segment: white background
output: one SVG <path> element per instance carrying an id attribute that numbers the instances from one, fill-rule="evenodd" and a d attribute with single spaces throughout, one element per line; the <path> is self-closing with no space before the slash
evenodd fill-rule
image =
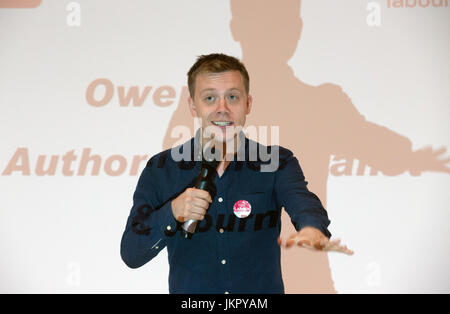
<path id="1" fill-rule="evenodd" d="M 26 176 L 18 172 L 0 178 L 0 292 L 167 292 L 168 261 L 165 250 L 148 264 L 137 270 L 129 270 L 120 259 L 119 246 L 138 176 L 109 176 L 102 169 L 99 176 L 63 176 L 61 159 L 55 176 L 36 176 L 34 169 L 38 155 L 63 155 L 72 149 L 79 159 L 83 149 L 88 148 L 102 157 L 102 164 L 110 155 L 121 154 L 129 160 L 135 155 L 153 155 L 161 150 L 163 137 L 185 81 L 187 71 L 198 55 L 217 51 L 241 57 L 240 45 L 233 40 L 229 28 L 231 14 L 228 0 L 76 1 L 81 6 L 81 26 L 68 26 L 66 6 L 70 1 L 46 0 L 36 9 L 0 9 L 0 173 L 4 171 L 18 147 L 28 148 L 32 175 Z M 340 85 L 360 112 L 369 120 L 389 128 L 411 139 L 414 149 L 430 145 L 435 148 L 450 147 L 450 63 L 449 8 L 388 9 L 384 1 L 374 1 L 381 4 L 381 27 L 371 27 L 366 23 L 368 1 L 352 0 L 304 0 L 302 7 L 303 29 L 301 42 L 289 63 L 298 77 L 314 86 L 327 82 Z M 339 293 L 358 292 L 412 293 L 417 292 L 450 292 L 449 193 L 450 175 L 441 173 L 426 172 L 417 177 L 406 174 L 395 176 L 328 176 L 328 209 L 333 235 L 340 237 L 357 253 L 351 257 L 330 253 L 329 257 L 335 288 Z M 85 93 L 88 85 L 97 78 L 108 78 L 116 86 L 173 86 L 177 92 L 174 105 L 160 108 L 154 104 L 150 95 L 141 107 L 120 107 L 116 90 L 110 103 L 102 107 L 93 107 L 86 102 Z"/>

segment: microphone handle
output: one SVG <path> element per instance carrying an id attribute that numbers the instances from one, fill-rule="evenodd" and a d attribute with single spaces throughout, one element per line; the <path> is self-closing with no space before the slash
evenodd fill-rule
<path id="1" fill-rule="evenodd" d="M 212 181 L 214 176 L 210 173 L 214 170 L 213 174 L 215 174 L 215 168 L 209 169 L 205 167 L 201 171 L 201 173 L 195 186 L 195 188 L 204 190 L 208 191 L 208 186 L 209 184 L 213 184 L 210 180 Z M 187 221 L 182 225 L 182 237 L 186 239 L 191 239 L 195 231 L 198 221 L 193 219 L 191 219 Z"/>
<path id="2" fill-rule="evenodd" d="M 186 239 L 191 239 L 195 231 L 198 221 L 193 219 L 190 219 L 183 224 L 182 229 L 182 237 Z"/>

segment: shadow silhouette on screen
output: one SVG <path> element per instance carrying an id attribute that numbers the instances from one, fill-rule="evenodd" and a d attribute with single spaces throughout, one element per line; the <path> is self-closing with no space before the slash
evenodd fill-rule
<path id="1" fill-rule="evenodd" d="M 351 100 L 338 85 L 329 83 L 313 86 L 300 80 L 287 63 L 296 51 L 301 36 L 303 24 L 300 13 L 301 9 L 301 0 L 291 0 L 280 1 L 272 0 L 231 0 L 232 18 L 230 22 L 230 29 L 233 37 L 242 47 L 242 60 L 250 73 L 250 93 L 254 98 L 252 111 L 248 117 L 246 125 L 280 126 L 280 145 L 291 149 L 298 159 L 308 182 L 308 188 L 320 198 L 326 209 L 327 205 L 327 183 L 331 158 L 335 155 L 335 159 L 356 160 L 386 175 L 393 176 L 409 171 L 412 175 L 420 175 L 423 171 L 450 172 L 448 165 L 449 159 L 440 159 L 446 148 L 433 150 L 430 146 L 413 152 L 411 140 L 387 128 L 369 121 L 356 109 Z M 287 250 L 282 250 L 282 267 L 286 293 L 335 293 L 327 254 L 292 248 Z M 187 103 L 188 91 L 186 86 L 182 92 L 179 104 L 171 119 L 164 139 L 163 148 L 168 149 L 180 143 L 180 139 L 171 137 L 172 130 L 178 126 L 186 126 L 194 134 L 193 124 Z M 281 237 L 286 238 L 295 231 L 288 215 L 283 211 Z M 352 239 L 346 239 L 350 244 Z"/>

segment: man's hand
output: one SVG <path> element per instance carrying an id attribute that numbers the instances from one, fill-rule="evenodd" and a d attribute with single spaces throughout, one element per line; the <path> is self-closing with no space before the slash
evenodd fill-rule
<path id="1" fill-rule="evenodd" d="M 281 237 L 278 240 L 278 244 L 283 247 L 287 248 L 291 247 L 295 244 L 298 246 L 307 248 L 312 250 L 319 251 L 333 251 L 340 252 L 351 255 L 355 252 L 349 249 L 344 245 L 340 245 L 340 240 L 338 239 L 330 241 L 321 231 L 316 228 L 312 227 L 304 227 L 298 232 L 291 235 L 288 239 L 284 245 L 283 245 Z"/>
<path id="2" fill-rule="evenodd" d="M 188 188 L 175 199 L 171 203 L 172 208 L 172 212 L 174 216 L 177 221 L 182 222 L 192 219 L 200 221 L 204 219 L 204 216 L 212 200 L 210 195 L 207 191 L 194 188 Z"/>

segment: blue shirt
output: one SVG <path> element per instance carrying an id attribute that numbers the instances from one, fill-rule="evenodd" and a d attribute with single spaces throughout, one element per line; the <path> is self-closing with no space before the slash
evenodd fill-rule
<path id="1" fill-rule="evenodd" d="M 216 191 L 205 217 L 197 226 L 196 232 L 191 239 L 186 239 L 181 236 L 181 223 L 177 222 L 172 214 L 171 201 L 189 187 L 193 187 L 200 170 L 199 152 L 196 137 L 177 147 L 175 152 L 182 152 L 189 157 L 179 161 L 168 149 L 152 157 L 148 162 L 139 179 L 133 198 L 133 204 L 121 242 L 121 255 L 124 262 L 131 268 L 137 268 L 147 263 L 166 247 L 168 251 L 169 270 L 169 293 L 284 293 L 280 257 L 280 248 L 277 242 L 281 227 L 281 211 L 284 206 L 297 231 L 306 226 L 314 226 L 328 237 L 332 236 L 327 229 L 329 222 L 326 211 L 317 196 L 307 189 L 307 184 L 298 161 L 289 150 L 280 146 L 265 146 L 245 138 L 235 156 L 221 177 L 217 176 L 215 180 Z M 263 152 L 278 151 L 278 164 L 275 171 L 261 171 L 262 167 L 273 161 L 261 157 Z M 250 216 L 239 218 L 233 212 L 234 205 L 241 200 L 247 201 L 251 207 Z"/>

